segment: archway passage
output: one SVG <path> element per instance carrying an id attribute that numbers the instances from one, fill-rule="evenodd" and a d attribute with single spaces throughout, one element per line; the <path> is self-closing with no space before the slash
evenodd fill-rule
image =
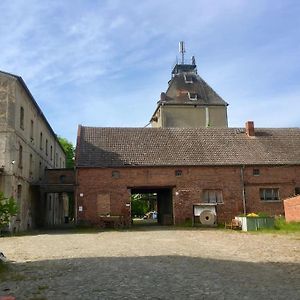
<path id="1" fill-rule="evenodd" d="M 45 172 L 45 177 L 42 182 L 39 183 L 40 198 L 39 202 L 36 206 L 36 222 L 38 227 L 45 227 L 49 228 L 58 227 L 69 227 L 74 223 L 75 211 L 74 195 L 75 185 L 75 173 L 74 169 L 47 169 Z"/>
<path id="2" fill-rule="evenodd" d="M 139 187 L 131 188 L 131 215 L 133 224 L 148 225 L 173 225 L 173 209 L 172 188 L 166 187 L 149 188 Z M 136 200 L 139 199 L 139 201 Z"/>

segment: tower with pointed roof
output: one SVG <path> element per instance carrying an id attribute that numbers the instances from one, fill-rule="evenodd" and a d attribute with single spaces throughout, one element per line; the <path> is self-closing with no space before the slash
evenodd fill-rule
<path id="1" fill-rule="evenodd" d="M 172 76 L 170 82 L 169 80 L 167 91 L 161 93 L 160 99 L 157 103 L 157 107 L 152 116 L 150 122 L 153 127 L 158 127 L 162 128 L 171 127 L 187 128 L 210 127 L 216 127 L 223 128 L 228 127 L 227 114 L 227 109 L 228 103 L 223 100 L 197 73 L 197 68 L 194 56 L 193 56 L 190 64 L 186 64 L 184 60 L 184 53 L 185 51 L 183 42 L 180 42 L 180 51 L 182 55 L 182 59 L 180 63 L 177 62 L 172 71 Z"/>

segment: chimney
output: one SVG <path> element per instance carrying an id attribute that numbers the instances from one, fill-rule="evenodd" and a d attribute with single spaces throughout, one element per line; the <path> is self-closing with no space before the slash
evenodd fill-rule
<path id="1" fill-rule="evenodd" d="M 247 136 L 251 137 L 255 136 L 254 122 L 252 121 L 248 121 L 245 123 L 245 127 Z"/>
<path id="2" fill-rule="evenodd" d="M 165 101 L 166 99 L 166 93 L 162 92 L 160 96 L 160 101 Z"/>

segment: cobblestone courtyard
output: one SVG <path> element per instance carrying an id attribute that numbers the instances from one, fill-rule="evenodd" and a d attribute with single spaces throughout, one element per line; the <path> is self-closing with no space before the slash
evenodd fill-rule
<path id="1" fill-rule="evenodd" d="M 13 263 L 9 273 L 2 275 L 0 285 L 0 295 L 14 295 L 18 299 L 219 299 L 300 299 L 300 235 L 254 234 L 220 230 L 191 230 L 156 227 L 145 229 L 86 233 L 52 232 L 27 236 L 0 238 L 0 248 Z"/>

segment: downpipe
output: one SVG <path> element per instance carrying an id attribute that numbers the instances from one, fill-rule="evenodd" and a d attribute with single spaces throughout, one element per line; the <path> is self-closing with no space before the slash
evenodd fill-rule
<path id="1" fill-rule="evenodd" d="M 245 166 L 243 166 L 245 165 L 241 166 L 240 170 L 241 176 L 242 193 L 243 212 L 244 216 L 245 215 L 247 214 L 246 207 L 246 200 L 245 187 L 244 176 L 244 172 Z"/>

